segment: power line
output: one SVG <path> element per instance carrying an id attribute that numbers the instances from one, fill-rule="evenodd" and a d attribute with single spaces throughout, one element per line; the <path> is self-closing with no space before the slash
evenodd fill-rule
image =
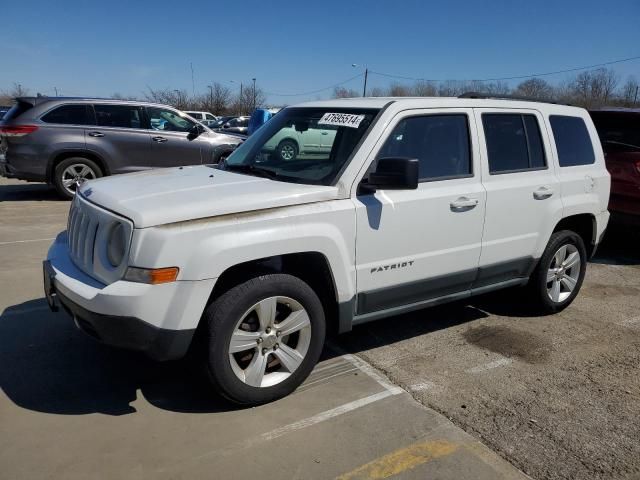
<path id="1" fill-rule="evenodd" d="M 485 82 L 490 81 L 513 80 L 555 75 L 563 73 L 567 73 L 600 67 L 637 60 L 640 59 L 640 56 L 636 56 L 627 58 L 590 65 L 549 72 L 521 75 L 480 79 L 469 79 L 465 80 L 449 79 L 428 79 L 420 77 L 409 77 L 390 74 L 369 70 L 369 73 L 385 77 L 392 78 L 415 81 L 436 82 L 442 82 L 450 80 L 455 81 L 478 81 Z"/>
<path id="2" fill-rule="evenodd" d="M 311 91 L 291 94 L 278 93 L 268 92 L 263 92 L 267 95 L 274 96 L 300 96 L 309 95 L 322 92 L 326 90 L 332 89 L 347 83 L 358 78 L 363 76 L 363 73 L 360 73 L 348 79 L 333 85 L 319 89 Z"/>

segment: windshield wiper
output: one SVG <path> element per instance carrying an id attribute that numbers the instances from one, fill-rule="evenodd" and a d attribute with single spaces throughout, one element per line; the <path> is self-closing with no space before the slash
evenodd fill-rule
<path id="1" fill-rule="evenodd" d="M 234 171 L 261 176 L 273 180 L 277 180 L 280 176 L 275 172 L 273 170 L 249 164 L 250 165 L 231 165 L 225 162 L 225 170 Z"/>

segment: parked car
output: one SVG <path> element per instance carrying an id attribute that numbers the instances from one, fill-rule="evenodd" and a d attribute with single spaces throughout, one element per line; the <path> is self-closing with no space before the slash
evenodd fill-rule
<path id="1" fill-rule="evenodd" d="M 231 116 L 222 116 L 217 118 L 217 120 L 213 122 L 210 128 L 214 130 L 221 129 L 223 125 L 232 119 L 237 117 Z"/>
<path id="2" fill-rule="evenodd" d="M 263 148 L 261 153 L 265 153 L 275 155 L 279 160 L 286 161 L 290 161 L 300 158 L 307 158 L 319 155 L 325 156 L 329 154 L 335 140 L 336 131 L 336 127 L 332 125 L 319 125 L 315 121 L 309 124 L 299 124 L 288 126 L 283 128 L 266 143 Z"/>
<path id="3" fill-rule="evenodd" d="M 204 125 L 212 129 L 218 118 L 216 116 L 208 112 L 186 111 L 184 113 L 188 114 L 188 115 L 197 120 Z"/>
<path id="4" fill-rule="evenodd" d="M 140 102 L 83 98 L 37 97 L 21 97 L 0 123 L 1 148 L 5 151 L 5 158 L 0 157 L 0 175 L 30 181 L 47 182 L 53 185 L 61 196 L 71 198 L 80 182 L 102 176 L 144 170 L 151 168 L 216 163 L 231 152 L 241 142 L 239 138 L 214 132 L 195 122 L 179 111 L 165 105 Z"/>
<path id="5" fill-rule="evenodd" d="M 8 112 L 11 107 L 9 106 L 0 106 L 0 120 L 2 120 L 2 119 L 7 112 Z"/>
<path id="6" fill-rule="evenodd" d="M 605 161 L 611 176 L 611 193 L 609 209 L 615 216 L 617 220 L 636 225 L 640 225 L 640 109 L 609 108 L 590 112 L 591 116 L 598 131 L 605 154 Z"/>
<path id="7" fill-rule="evenodd" d="M 51 307 L 61 306 L 74 317 L 77 326 L 104 343 L 140 350 L 159 360 L 182 357 L 189 348 L 202 348 L 204 364 L 214 388 L 226 397 L 241 404 L 259 404 L 285 396 L 299 386 L 310 373 L 321 354 L 327 328 L 343 333 L 362 323 L 503 288 L 527 285 L 532 303 L 543 312 L 554 313 L 566 308 L 579 292 L 588 262 L 607 228 L 610 181 L 597 133 L 587 112 L 581 108 L 523 101 L 435 98 L 360 98 L 312 102 L 284 109 L 241 145 L 219 167 L 198 166 L 93 180 L 81 186 L 70 210 L 68 230 L 57 236 L 44 262 L 44 292 Z M 264 148 L 284 130 L 304 131 L 312 126 L 333 128 L 332 146 L 312 158 L 264 159 Z"/>
<path id="8" fill-rule="evenodd" d="M 233 133 L 238 134 L 247 135 L 248 129 L 249 117 L 243 116 L 239 117 L 235 117 L 223 124 L 220 130 L 226 133 Z"/>

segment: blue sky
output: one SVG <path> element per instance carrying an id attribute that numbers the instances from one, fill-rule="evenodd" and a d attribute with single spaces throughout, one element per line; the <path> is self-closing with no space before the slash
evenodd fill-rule
<path id="1" fill-rule="evenodd" d="M 265 92 L 295 94 L 330 86 L 360 73 L 351 63 L 365 64 L 375 71 L 403 76 L 442 79 L 490 78 L 557 70 L 640 55 L 640 0 L 618 0 L 614 1 L 461 1 L 374 0 L 272 1 L 111 1 L 39 1 L 3 2 L 0 27 L 0 90 L 6 90 L 15 82 L 43 94 L 54 94 L 54 86 L 64 95 L 108 96 L 114 93 L 140 96 L 147 87 L 191 90 L 191 62 L 194 68 L 196 91 L 204 92 L 211 81 L 219 81 L 234 89 L 254 77 Z M 271 103 L 288 103 L 330 96 L 330 90 L 314 94 L 284 97 L 269 94 Z M 624 81 L 629 74 L 640 78 L 640 60 L 612 66 Z M 370 86 L 385 86 L 391 80 L 372 74 Z M 344 85 L 361 90 L 361 77 Z M 559 82 L 569 75 L 544 77 L 551 82 Z"/>

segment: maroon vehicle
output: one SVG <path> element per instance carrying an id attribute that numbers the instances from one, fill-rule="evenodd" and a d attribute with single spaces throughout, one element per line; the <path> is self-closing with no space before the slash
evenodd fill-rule
<path id="1" fill-rule="evenodd" d="M 614 217 L 622 221 L 640 225 L 640 109 L 618 108 L 609 108 L 605 109 L 590 111 L 591 116 L 598 131 L 605 155 L 606 166 L 611 176 L 611 191 L 609 209 Z"/>

